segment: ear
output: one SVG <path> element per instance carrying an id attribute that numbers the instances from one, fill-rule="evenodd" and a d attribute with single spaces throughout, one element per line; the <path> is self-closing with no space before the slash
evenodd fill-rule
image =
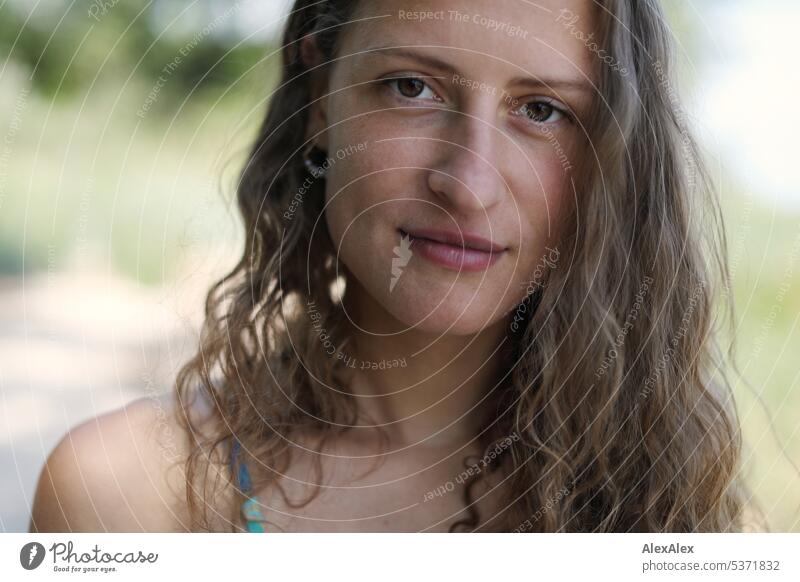
<path id="1" fill-rule="evenodd" d="M 327 136 L 328 77 L 329 67 L 324 61 L 322 54 L 319 50 L 314 35 L 309 35 L 302 39 L 300 45 L 300 55 L 304 66 L 309 72 L 310 101 L 308 113 L 308 120 L 305 137 L 306 141 L 313 142 L 321 149 L 328 151 Z"/>

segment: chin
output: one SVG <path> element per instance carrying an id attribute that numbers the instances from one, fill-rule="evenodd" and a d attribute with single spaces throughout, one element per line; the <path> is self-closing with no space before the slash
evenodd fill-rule
<path id="1" fill-rule="evenodd" d="M 401 279 L 391 293 L 387 289 L 376 297 L 387 311 L 399 322 L 401 331 L 412 328 L 420 332 L 438 335 L 443 334 L 461 336 L 473 335 L 494 324 L 503 317 L 503 310 L 498 306 L 497 299 L 501 294 L 501 290 L 495 292 L 487 286 L 480 288 L 480 283 L 472 283 L 471 278 L 459 277 L 454 280 L 449 277 L 442 277 L 438 284 L 428 280 L 422 280 L 417 273 L 405 273 L 406 280 Z"/>

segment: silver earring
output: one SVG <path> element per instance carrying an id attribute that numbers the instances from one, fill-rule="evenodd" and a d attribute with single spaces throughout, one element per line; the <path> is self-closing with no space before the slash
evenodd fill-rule
<path id="1" fill-rule="evenodd" d="M 319 158 L 322 158 L 322 164 L 324 164 L 326 159 L 326 155 L 324 151 L 316 147 L 316 144 L 312 142 L 305 150 L 303 156 L 304 164 L 308 172 L 316 179 L 324 178 L 327 168 L 318 162 Z"/>

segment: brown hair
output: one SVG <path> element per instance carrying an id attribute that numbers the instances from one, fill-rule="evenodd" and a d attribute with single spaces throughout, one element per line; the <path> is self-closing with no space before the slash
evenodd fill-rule
<path id="1" fill-rule="evenodd" d="M 516 311 L 525 315 L 515 334 L 512 367 L 505 380 L 492 389 L 500 412 L 486 433 L 486 449 L 502 441 L 508 495 L 505 511 L 481 520 L 476 513 L 458 525 L 489 531 L 715 532 L 740 530 L 744 498 L 739 480 L 740 430 L 717 339 L 714 311 L 719 289 L 728 282 L 724 232 L 717 203 L 675 98 L 670 35 L 657 0 L 608 0 L 596 3 L 597 40 L 622 67 L 600 66 L 598 93 L 586 130 L 591 139 L 574 176 L 579 202 L 559 247 L 560 263 Z M 322 73 L 337 56 L 338 44 L 359 3 L 355 0 L 297 0 L 284 32 L 282 76 L 238 184 L 238 204 L 246 231 L 246 246 L 238 265 L 210 289 L 199 352 L 179 373 L 176 393 L 183 411 L 199 393 L 211 403 L 212 427 L 204 430 L 187 414 L 182 420 L 195 439 L 185 467 L 193 529 L 209 529 L 207 515 L 217 484 L 208 489 L 210 466 L 226 462 L 232 436 L 240 440 L 248 454 L 256 491 L 286 469 L 287 433 L 311 428 L 330 438 L 356 422 L 356 410 L 345 386 L 338 384 L 337 361 L 323 351 L 304 307 L 313 302 L 321 325 L 339 347 L 346 346 L 337 284 L 337 258 L 323 219 L 310 234 L 324 204 L 324 180 L 310 179 L 303 163 L 311 77 L 300 56 L 300 40 L 312 34 L 323 57 Z M 320 389 L 320 383 L 338 387 L 340 391 Z"/>

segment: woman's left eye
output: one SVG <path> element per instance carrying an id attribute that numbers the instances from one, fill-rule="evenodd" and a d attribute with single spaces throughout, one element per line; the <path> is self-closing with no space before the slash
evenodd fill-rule
<path id="1" fill-rule="evenodd" d="M 420 77 L 405 76 L 403 77 L 396 77 L 383 80 L 383 83 L 393 88 L 395 92 L 408 99 L 425 99 L 439 101 L 443 101 Z"/>
<path id="2" fill-rule="evenodd" d="M 538 99 L 525 103 L 518 111 L 523 115 L 535 123 L 546 124 L 555 123 L 565 118 L 570 118 L 566 109 L 558 106 L 553 102 L 547 99 Z"/>

